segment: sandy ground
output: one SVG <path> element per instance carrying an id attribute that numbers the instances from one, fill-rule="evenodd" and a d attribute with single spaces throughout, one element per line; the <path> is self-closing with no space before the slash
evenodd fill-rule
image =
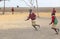
<path id="1" fill-rule="evenodd" d="M 27 18 L 28 14 L 26 13 L 19 13 L 19 11 L 16 15 L 16 11 L 14 15 L 12 15 L 11 12 L 9 12 L 10 14 L 0 15 L 0 39 L 60 39 L 60 34 L 58 35 L 56 35 L 54 31 L 51 29 L 51 25 L 49 25 L 50 21 L 51 21 L 50 18 L 51 17 L 49 12 L 46 13 L 42 12 L 44 13 L 40 12 L 39 15 L 41 17 L 36 19 L 38 25 L 39 23 L 40 27 L 39 29 L 37 26 L 38 30 L 39 31 L 35 31 L 33 27 L 32 28 L 30 20 L 26 21 L 24 20 Z M 59 16 L 60 18 L 60 13 L 56 14 L 57 17 L 59 22 L 57 26 L 57 28 L 60 28 L 60 20 Z M 60 33 L 60 32 L 59 31 L 59 33 Z"/>

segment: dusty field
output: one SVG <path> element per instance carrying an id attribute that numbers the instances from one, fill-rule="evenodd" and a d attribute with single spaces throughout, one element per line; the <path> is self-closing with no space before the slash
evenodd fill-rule
<path id="1" fill-rule="evenodd" d="M 30 19 L 29 21 L 25 21 L 26 17 L 27 19 L 28 13 L 23 13 L 15 12 L 14 16 L 13 14 L 12 16 L 11 12 L 8 12 L 7 14 L 7 11 L 5 15 L 0 15 L 0 39 L 60 39 L 60 34 L 58 35 L 56 35 L 54 31 L 51 29 L 51 25 L 49 25 L 49 24 L 51 20 L 50 21 L 51 15 L 50 17 L 50 12 L 44 13 L 45 12 L 40 12 L 39 15 L 41 17 L 36 19 L 38 25 L 39 23 L 40 27 L 41 25 L 40 30 L 37 26 L 38 30 L 39 31 L 35 31 L 33 27 L 31 25 Z M 59 16 L 60 18 L 60 13 L 56 14 L 57 17 L 59 22 L 57 26 L 59 29 L 60 27 L 60 20 Z M 10 13 L 10 14 L 9 15 L 9 13 Z M 60 33 L 60 32 L 59 31 L 59 33 Z"/>

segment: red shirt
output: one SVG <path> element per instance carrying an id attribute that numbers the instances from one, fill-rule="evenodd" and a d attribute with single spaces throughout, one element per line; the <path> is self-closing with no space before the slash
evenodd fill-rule
<path id="1" fill-rule="evenodd" d="M 35 20 L 36 19 L 36 15 L 34 13 L 30 13 L 32 14 L 29 14 L 29 16 L 27 20 L 32 19 L 30 20 Z"/>
<path id="2" fill-rule="evenodd" d="M 52 13 L 54 13 L 55 15 L 56 11 L 56 10 L 53 9 Z"/>
<path id="3" fill-rule="evenodd" d="M 56 16 L 52 16 L 52 20 L 51 23 L 54 23 L 55 17 Z"/>
<path id="4" fill-rule="evenodd" d="M 14 11 L 14 8 L 12 8 L 12 11 Z"/>

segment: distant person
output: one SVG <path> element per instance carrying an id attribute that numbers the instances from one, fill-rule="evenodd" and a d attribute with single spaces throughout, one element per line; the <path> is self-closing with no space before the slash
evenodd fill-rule
<path id="1" fill-rule="evenodd" d="M 37 26 L 40 28 L 40 25 L 37 25 L 35 20 L 36 20 L 36 16 L 34 12 L 33 13 L 32 9 L 29 10 L 29 15 L 27 19 L 25 21 L 29 20 L 30 18 L 31 20 L 32 25 L 35 29 L 36 31 L 37 29 L 36 25 Z"/>
<path id="2" fill-rule="evenodd" d="M 56 26 L 58 22 L 58 21 L 55 15 L 53 13 L 51 19 L 52 19 L 50 24 L 49 25 L 53 24 L 52 25 L 52 29 L 56 32 L 57 35 L 59 33 L 59 29 L 57 28 L 56 27 Z"/>
<path id="3" fill-rule="evenodd" d="M 55 15 L 56 11 L 55 8 L 53 8 L 52 13 L 52 15 Z"/>
<path id="4" fill-rule="evenodd" d="M 12 10 L 11 8 L 12 11 L 12 14 L 14 14 L 14 8 L 12 6 Z"/>
<path id="5" fill-rule="evenodd" d="M 17 7 L 18 8 L 19 8 L 18 4 Z"/>

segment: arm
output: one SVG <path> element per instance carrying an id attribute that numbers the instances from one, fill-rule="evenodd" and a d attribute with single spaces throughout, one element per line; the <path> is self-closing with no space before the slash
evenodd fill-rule
<path id="1" fill-rule="evenodd" d="M 50 24 L 49 24 L 50 26 L 53 22 L 54 24 L 54 21 L 55 17 L 53 16 L 52 15 L 52 20 Z"/>
<path id="2" fill-rule="evenodd" d="M 30 13 L 28 17 L 25 21 L 26 21 L 30 19 L 31 15 Z"/>

